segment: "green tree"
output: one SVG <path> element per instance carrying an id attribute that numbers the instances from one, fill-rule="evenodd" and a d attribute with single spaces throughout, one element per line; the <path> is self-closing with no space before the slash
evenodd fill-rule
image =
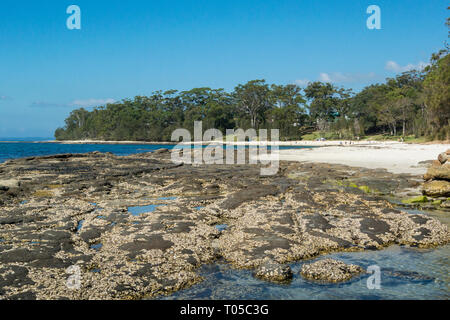
<path id="1" fill-rule="evenodd" d="M 438 53 L 433 55 L 431 61 L 431 66 L 427 67 L 426 74 L 423 85 L 424 87 L 424 100 L 427 111 L 427 120 L 429 128 L 429 133 L 435 137 L 441 139 L 450 139 L 450 89 L 450 55 L 448 54 L 448 50 L 443 50 Z"/>
<path id="2" fill-rule="evenodd" d="M 272 106 L 269 86 L 265 82 L 265 80 L 252 80 L 243 85 L 238 85 L 235 89 L 235 97 L 237 101 L 237 106 L 242 112 L 250 117 L 250 123 L 251 127 L 257 129 L 260 123 L 265 120 L 265 114 Z"/>

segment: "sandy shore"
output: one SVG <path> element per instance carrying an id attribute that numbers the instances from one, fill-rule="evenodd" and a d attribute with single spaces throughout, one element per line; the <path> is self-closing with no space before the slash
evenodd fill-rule
<path id="1" fill-rule="evenodd" d="M 420 164 L 420 162 L 436 159 L 438 154 L 450 149 L 450 144 L 446 143 L 409 144 L 392 141 L 387 142 L 373 141 L 352 141 L 339 140 L 335 141 L 280 141 L 275 144 L 280 146 L 317 147 L 322 148 L 294 149 L 283 149 L 279 150 L 279 160 L 306 162 L 315 162 L 346 165 L 369 168 L 383 168 L 393 173 L 407 173 L 411 174 L 422 175 L 426 172 L 427 168 L 426 164 Z M 72 140 L 68 141 L 35 141 L 39 143 L 78 144 L 137 144 L 160 145 L 174 145 L 174 142 L 153 142 L 131 141 L 110 141 L 88 140 Z M 256 145 L 265 143 L 255 141 L 253 142 L 226 142 L 235 145 Z M 213 141 L 216 143 L 224 143 L 221 141 Z M 212 142 L 202 142 L 209 145 Z M 269 145 L 273 143 L 268 142 Z"/>
<path id="2" fill-rule="evenodd" d="M 450 148 L 450 144 L 407 144 L 391 142 L 388 143 L 381 143 L 342 146 L 328 146 L 322 148 L 279 150 L 280 160 L 300 161 L 330 163 L 369 168 L 384 168 L 393 173 L 407 173 L 421 175 L 427 171 L 427 166 L 418 162 L 436 159 L 439 153 L 443 152 Z"/>

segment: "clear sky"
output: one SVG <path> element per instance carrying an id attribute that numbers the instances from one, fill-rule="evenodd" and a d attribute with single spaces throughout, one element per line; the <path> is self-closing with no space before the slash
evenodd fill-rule
<path id="1" fill-rule="evenodd" d="M 303 85 L 307 81 L 320 80 L 333 82 L 338 85 L 360 89 L 367 84 L 379 82 L 400 72 L 428 62 L 431 54 L 443 48 L 448 36 L 445 21 L 449 14 L 448 0 L 188 0 L 33 0 L 0 0 L 0 137 L 52 137 L 55 129 L 63 124 L 70 111 L 78 107 L 88 107 L 167 89 L 185 90 L 203 86 L 231 90 L 238 84 L 254 79 L 265 79 L 271 83 Z M 66 25 L 68 5 L 77 4 L 81 10 L 81 30 L 69 30 Z M 369 30 L 365 23 L 370 15 L 365 12 L 369 5 L 378 5 L 381 10 L 381 30 Z"/>

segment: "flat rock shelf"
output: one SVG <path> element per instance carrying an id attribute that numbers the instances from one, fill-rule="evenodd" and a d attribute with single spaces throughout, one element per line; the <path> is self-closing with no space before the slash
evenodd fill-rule
<path id="1" fill-rule="evenodd" d="M 260 176 L 260 165 L 185 165 L 171 163 L 170 151 L 161 152 L 126 156 L 117 156 L 107 153 L 66 154 L 9 160 L 0 165 L 0 181 L 8 181 L 0 189 L 0 299 L 137 299 L 163 297 L 202 282 L 201 268 L 219 261 L 236 270 L 255 270 L 267 264 L 283 265 L 338 252 L 351 252 L 382 249 L 392 245 L 428 248 L 443 245 L 450 241 L 448 227 L 429 215 L 409 213 L 398 209 L 383 197 L 418 187 L 420 177 L 395 174 L 379 169 L 368 169 L 320 163 L 281 162 L 279 172 L 273 176 Z M 67 285 L 69 267 L 78 266 L 81 277 L 79 290 Z M 152 208 L 135 214 L 128 210 L 134 207 Z"/>

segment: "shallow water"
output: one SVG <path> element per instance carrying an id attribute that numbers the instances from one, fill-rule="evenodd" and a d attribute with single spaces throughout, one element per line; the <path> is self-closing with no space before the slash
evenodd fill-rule
<path id="1" fill-rule="evenodd" d="M 102 243 L 98 243 L 96 244 L 92 244 L 90 247 L 90 248 L 95 250 L 98 251 L 103 247 L 103 244 Z"/>
<path id="2" fill-rule="evenodd" d="M 172 197 L 162 197 L 156 199 L 158 200 L 175 200 L 178 198 L 176 197 L 170 196 Z"/>
<path id="3" fill-rule="evenodd" d="M 138 206 L 128 207 L 127 210 L 134 216 L 138 216 L 142 214 L 149 213 L 153 212 L 156 208 L 161 206 L 165 206 L 167 204 L 152 204 L 143 206 Z"/>
<path id="4" fill-rule="evenodd" d="M 177 292 L 170 296 L 161 299 L 291 299 L 450 299 L 449 274 L 450 244 L 437 249 L 430 250 L 407 248 L 395 246 L 379 251 L 373 251 L 346 253 L 336 253 L 323 256 L 313 260 L 289 264 L 295 273 L 291 284 L 275 284 L 253 278 L 251 270 L 235 270 L 225 263 L 203 266 L 200 270 L 200 275 L 204 277 L 205 281 L 190 288 Z M 365 268 L 375 264 L 381 269 L 380 289 L 368 289 L 367 282 L 371 274 L 365 274 L 348 282 L 337 284 L 324 284 L 308 281 L 300 276 L 299 271 L 303 263 L 309 263 L 326 257 L 334 258 L 349 263 L 357 264 Z M 408 271 L 408 273 L 394 272 L 393 271 Z"/>
<path id="5" fill-rule="evenodd" d="M 81 220 L 78 222 L 77 228 L 76 229 L 78 234 L 80 232 L 83 226 L 83 224 L 85 220 L 83 220 L 85 219 Z"/>
<path id="6" fill-rule="evenodd" d="M 321 299 L 327 300 L 338 299 L 357 299 L 370 300 L 393 299 L 450 299 L 450 244 L 438 248 L 426 249 L 396 246 L 392 246 L 383 250 L 373 251 L 334 253 L 318 257 L 314 259 L 289 264 L 295 274 L 291 284 L 276 284 L 253 278 L 251 270 L 236 270 L 223 261 L 219 263 L 204 266 L 199 269 L 199 274 L 204 277 L 205 281 L 189 288 L 160 299 L 234 299 L 262 300 L 269 299 L 304 299 L 308 300 Z M 380 289 L 369 289 L 367 283 L 372 274 L 364 274 L 347 282 L 336 284 L 326 284 L 315 282 L 302 278 L 299 273 L 303 264 L 312 262 L 325 258 L 331 258 L 358 265 L 366 269 L 370 266 L 378 266 L 380 271 Z M 419 213 L 433 216 L 450 227 L 450 213 L 436 210 L 428 211 L 413 210 L 409 213 Z"/>
<path id="7" fill-rule="evenodd" d="M 215 225 L 215 228 L 219 231 L 223 231 L 227 229 L 228 227 L 228 225 L 226 224 L 218 224 L 220 225 Z"/>

